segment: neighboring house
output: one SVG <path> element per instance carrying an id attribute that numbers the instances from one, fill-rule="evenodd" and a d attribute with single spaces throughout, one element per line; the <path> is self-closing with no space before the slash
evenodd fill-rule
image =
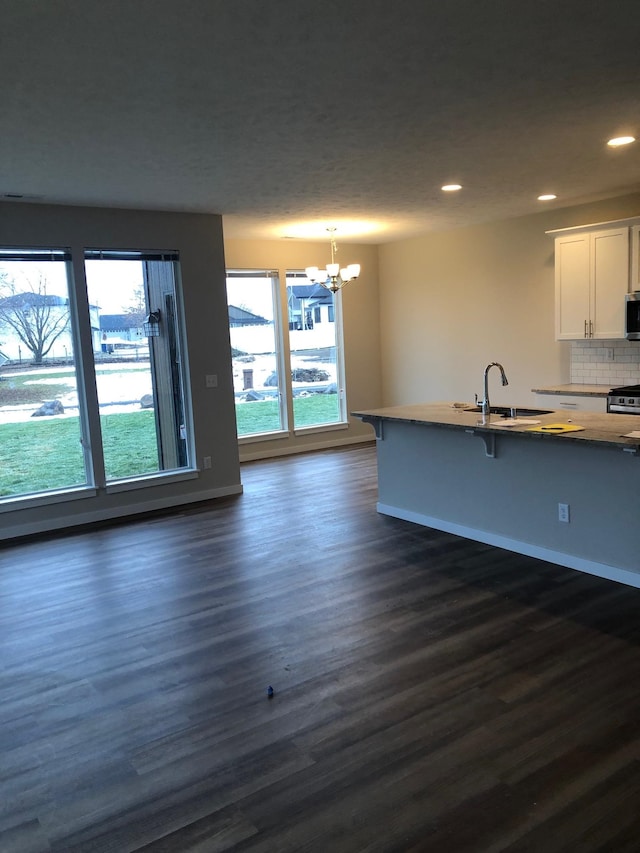
<path id="1" fill-rule="evenodd" d="M 231 345 L 233 349 L 241 353 L 264 353 L 273 351 L 274 342 L 273 331 L 273 321 L 236 306 L 230 305 L 228 307 Z"/>
<path id="2" fill-rule="evenodd" d="M 240 327 L 254 325 L 268 325 L 270 321 L 245 309 L 229 304 L 228 308 L 230 328 Z"/>
<path id="3" fill-rule="evenodd" d="M 334 307 L 333 296 L 330 291 L 318 284 L 287 286 L 289 337 L 292 350 L 331 347 L 335 345 Z M 274 345 L 273 321 L 236 306 L 228 305 L 231 344 L 234 349 L 242 353 L 253 354 L 273 353 Z"/>
<path id="4" fill-rule="evenodd" d="M 335 322 L 333 295 L 328 289 L 317 283 L 305 285 L 293 285 L 288 287 L 288 314 L 290 330 L 313 330 L 316 324 L 325 323 L 331 323 Z"/>
<path id="5" fill-rule="evenodd" d="M 132 346 L 142 346 L 147 347 L 148 342 L 138 321 L 136 316 L 131 314 L 101 314 L 99 318 L 99 326 L 92 328 L 95 352 L 111 353 L 118 349 L 128 349 Z"/>

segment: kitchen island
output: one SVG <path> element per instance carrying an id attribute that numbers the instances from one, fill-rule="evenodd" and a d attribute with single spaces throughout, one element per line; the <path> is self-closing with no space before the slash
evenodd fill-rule
<path id="1" fill-rule="evenodd" d="M 515 425 L 496 415 L 485 416 L 468 410 L 469 405 L 448 402 L 390 407 L 351 413 L 374 427 L 377 443 L 379 493 L 377 509 L 382 513 L 635 586 L 640 587 L 640 561 L 637 534 L 640 518 L 640 437 L 625 437 L 629 432 L 640 431 L 640 418 L 635 416 L 559 410 L 529 418 L 517 417 Z M 584 428 L 570 432 L 531 430 L 560 424 Z M 559 521 L 559 503 L 568 507 L 568 521 Z"/>

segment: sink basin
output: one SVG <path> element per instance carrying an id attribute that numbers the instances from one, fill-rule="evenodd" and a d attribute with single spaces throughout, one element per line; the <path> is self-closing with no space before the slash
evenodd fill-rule
<path id="1" fill-rule="evenodd" d="M 533 417 L 541 415 L 551 414 L 554 410 L 550 410 L 522 407 L 496 406 L 490 406 L 490 413 L 506 418 L 512 417 L 512 412 L 517 417 Z M 473 406 L 464 409 L 468 412 L 482 412 L 481 406 Z"/>

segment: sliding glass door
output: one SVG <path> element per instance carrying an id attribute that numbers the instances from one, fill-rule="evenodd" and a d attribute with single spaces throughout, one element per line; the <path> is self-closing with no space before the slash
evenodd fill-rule
<path id="1" fill-rule="evenodd" d="M 177 254 L 89 250 L 85 252 L 83 281 L 73 282 L 71 253 L 64 249 L 0 249 L 0 501 L 86 487 L 108 486 L 122 480 L 138 480 L 190 467 L 189 414 L 186 397 L 186 375 L 179 295 L 178 260 Z M 91 340 L 82 352 L 82 362 L 77 357 L 81 340 Z M 88 316 L 79 307 L 88 304 Z"/>
<path id="2" fill-rule="evenodd" d="M 140 476 L 184 467 L 188 464 L 182 362 L 176 302 L 175 256 L 116 252 L 93 251 L 86 253 L 86 278 L 90 306 L 98 310 L 99 325 L 94 332 L 95 374 L 98 396 L 106 477 L 107 481 Z"/>

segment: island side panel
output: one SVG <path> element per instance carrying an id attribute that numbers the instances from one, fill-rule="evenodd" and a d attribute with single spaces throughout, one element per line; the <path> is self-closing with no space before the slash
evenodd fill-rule
<path id="1" fill-rule="evenodd" d="M 517 434 L 495 435 L 496 458 L 488 458 L 480 435 L 458 430 L 384 419 L 382 440 L 378 441 L 379 511 L 549 560 L 567 566 L 640 586 L 640 560 L 638 556 L 637 532 L 640 519 L 640 458 L 618 449 L 579 443 L 568 438 L 541 438 Z M 558 503 L 570 504 L 570 523 L 558 521 Z"/>

